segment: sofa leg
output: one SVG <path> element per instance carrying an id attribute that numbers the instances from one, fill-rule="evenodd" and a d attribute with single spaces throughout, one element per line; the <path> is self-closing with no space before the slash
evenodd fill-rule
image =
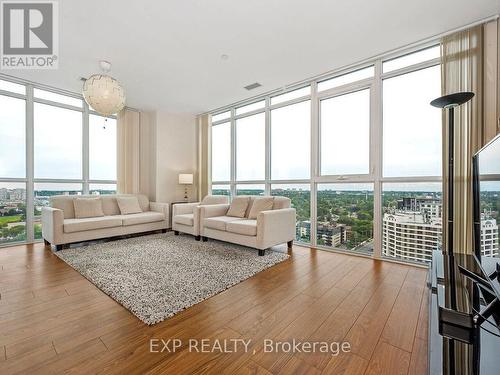
<path id="1" fill-rule="evenodd" d="M 46 246 L 50 246 L 50 242 L 45 239 L 44 240 L 44 245 Z"/>
<path id="2" fill-rule="evenodd" d="M 208 240 L 209 239 L 205 236 L 202 236 L 202 240 L 203 242 L 207 242 Z"/>
<path id="3" fill-rule="evenodd" d="M 179 235 L 179 231 L 174 231 L 174 233 L 176 236 Z"/>
<path id="4" fill-rule="evenodd" d="M 289 241 L 288 240 L 287 245 L 288 249 L 292 249 L 293 244 L 293 240 Z"/>
<path id="5" fill-rule="evenodd" d="M 202 236 L 198 235 L 196 237 L 195 235 L 195 240 L 198 241 L 200 241 L 201 237 Z"/>
<path id="6" fill-rule="evenodd" d="M 61 245 L 56 245 L 56 251 L 59 251 L 63 249 L 64 245 L 60 244 Z"/>
<path id="7" fill-rule="evenodd" d="M 161 233 L 166 233 L 167 231 L 167 229 L 163 229 L 162 228 Z"/>
<path id="8" fill-rule="evenodd" d="M 264 256 L 265 254 L 265 249 L 259 249 L 258 254 L 260 256 Z"/>

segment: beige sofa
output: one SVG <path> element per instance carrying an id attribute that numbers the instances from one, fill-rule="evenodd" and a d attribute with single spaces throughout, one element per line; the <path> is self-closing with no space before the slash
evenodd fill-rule
<path id="1" fill-rule="evenodd" d="M 52 244 L 59 250 L 72 243 L 145 232 L 161 230 L 165 233 L 169 225 L 169 204 L 150 202 L 146 195 L 136 194 L 139 204 L 143 212 L 125 215 L 121 215 L 116 199 L 117 195 L 105 195 L 99 196 L 102 202 L 102 210 L 105 216 L 83 218 L 79 219 L 75 218 L 75 213 L 73 200 L 77 198 L 88 197 L 96 198 L 96 196 L 64 195 L 51 197 L 50 202 L 51 207 L 42 207 L 42 235 L 46 244 Z"/>
<path id="2" fill-rule="evenodd" d="M 194 235 L 196 240 L 200 240 L 199 215 L 199 207 L 202 206 L 217 204 L 227 204 L 229 200 L 229 196 L 215 195 L 208 195 L 200 202 L 174 204 L 172 208 L 172 231 L 173 229 L 176 236 L 181 232 Z"/>
<path id="3" fill-rule="evenodd" d="M 234 243 L 258 249 L 260 255 L 264 255 L 266 249 L 286 242 L 290 249 L 295 238 L 296 210 L 292 208 L 290 199 L 285 197 L 274 197 L 273 208 L 274 209 L 260 212 L 255 220 L 248 218 L 253 201 L 256 197 L 250 197 L 250 201 L 244 218 L 232 217 L 226 215 L 230 206 L 229 204 L 223 204 L 204 206 L 200 206 L 199 211 L 200 227 L 200 231 L 203 241 L 207 241 L 208 238 Z"/>

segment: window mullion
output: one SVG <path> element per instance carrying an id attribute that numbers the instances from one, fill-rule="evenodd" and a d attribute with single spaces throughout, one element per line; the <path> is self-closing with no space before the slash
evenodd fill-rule
<path id="1" fill-rule="evenodd" d="M 83 125 L 82 134 L 82 143 L 83 141 L 82 150 L 82 174 L 83 184 L 82 188 L 83 190 L 83 194 L 89 194 L 89 109 L 88 105 L 84 101 L 84 110 L 82 114 L 82 127 Z"/>
<path id="2" fill-rule="evenodd" d="M 375 78 L 371 96 L 371 136 L 370 171 L 374 178 L 374 210 L 373 215 L 374 223 L 373 230 L 374 252 L 373 254 L 374 258 L 382 258 L 382 185 L 381 180 L 382 176 L 383 140 L 382 115 L 383 108 L 382 97 L 382 61 L 380 60 L 375 63 Z"/>
<path id="3" fill-rule="evenodd" d="M 265 195 L 271 195 L 271 187 L 269 182 L 271 179 L 271 146 L 272 148 L 271 141 L 271 113 L 269 108 L 270 106 L 270 98 L 266 96 L 265 101 L 265 191 Z"/>
<path id="4" fill-rule="evenodd" d="M 26 241 L 31 244 L 34 240 L 34 113 L 33 90 L 33 85 L 26 85 L 26 92 L 27 95 L 26 100 L 26 176 L 27 180 L 26 185 Z"/>

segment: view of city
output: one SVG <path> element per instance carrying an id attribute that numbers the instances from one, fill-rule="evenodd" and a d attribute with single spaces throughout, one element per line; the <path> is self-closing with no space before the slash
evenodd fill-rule
<path id="1" fill-rule="evenodd" d="M 388 185 L 382 196 L 383 211 L 382 220 L 382 256 L 420 262 L 429 262 L 433 251 L 442 247 L 442 195 L 438 188 L 440 184 L 427 191 L 419 191 L 420 186 L 414 184 L 409 188 L 397 187 L 399 191 Z M 317 195 L 317 243 L 322 246 L 367 253 L 373 253 L 373 190 L 368 190 L 342 188 L 341 183 L 334 186 L 327 184 L 319 184 Z M 278 187 L 273 186 L 270 194 L 290 197 L 293 207 L 297 209 L 296 240 L 306 243 L 310 242 L 311 234 L 310 207 L 310 192 L 308 183 Z M 500 208 L 500 191 L 488 191 L 482 193 L 482 234 L 483 238 L 482 249 L 483 254 L 499 257 L 499 236 L 498 223 Z M 238 188 L 238 195 L 264 195 L 264 189 Z M 228 194 L 229 188 L 214 185 L 213 194 Z"/>
<path id="2" fill-rule="evenodd" d="M 8 188 L 0 186 L 0 244 L 4 243 L 26 241 L 26 205 L 27 197 L 25 188 Z M 35 218 L 34 223 L 34 229 L 35 239 L 42 239 L 42 232 L 40 219 L 42 207 L 49 206 L 49 200 L 51 196 L 58 195 L 71 195 L 75 194 L 79 195 L 83 194 L 81 190 L 37 190 L 35 183 L 34 214 Z M 92 189 L 91 185 L 90 194 L 98 195 L 114 193 L 116 188 L 113 186 L 109 188 Z"/>

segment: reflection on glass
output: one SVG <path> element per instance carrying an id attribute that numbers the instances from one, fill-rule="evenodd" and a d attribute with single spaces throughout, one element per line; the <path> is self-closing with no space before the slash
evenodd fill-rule
<path id="1" fill-rule="evenodd" d="M 364 174 L 369 174 L 369 164 L 370 110 L 370 90 L 367 89 L 323 100 L 320 105 L 321 137 L 321 175 Z"/>
<path id="2" fill-rule="evenodd" d="M 310 130 L 311 126 L 310 107 L 310 100 L 303 102 L 283 107 L 271 111 L 271 175 L 273 180 L 298 179 L 305 179 L 310 178 Z"/>
<path id="3" fill-rule="evenodd" d="M 24 178 L 26 174 L 25 160 L 26 156 L 26 146 L 25 133 L 26 129 L 25 106 L 25 100 L 0 95 L 0 177 L 15 178 Z"/>
<path id="4" fill-rule="evenodd" d="M 0 244 L 24 241 L 26 240 L 26 185 L 23 183 L 12 183 L 0 182 Z"/>
<path id="5" fill-rule="evenodd" d="M 212 155 L 212 181 L 230 181 L 231 159 L 231 127 L 229 122 L 218 125 L 212 126 L 212 133 L 211 137 L 212 143 L 211 151 Z"/>
<path id="6" fill-rule="evenodd" d="M 373 184 L 319 184 L 317 194 L 317 241 L 318 245 L 364 253 L 369 254 L 373 254 Z"/>
<path id="7" fill-rule="evenodd" d="M 384 183 L 382 201 L 383 208 L 382 225 L 382 256 L 419 262 L 430 262 L 432 258 L 432 251 L 440 249 L 442 245 L 442 183 Z"/>
<path id="8" fill-rule="evenodd" d="M 429 105 L 430 101 L 441 95 L 441 77 L 440 66 L 436 66 L 388 79 L 383 81 L 383 173 L 385 177 L 428 176 L 440 176 L 442 172 L 441 168 L 442 152 L 442 112 Z"/>
<path id="9" fill-rule="evenodd" d="M 310 184 L 272 184 L 271 196 L 281 196 L 290 198 L 292 207 L 296 209 L 296 240 L 301 242 L 310 243 L 311 234 L 310 207 Z"/>

